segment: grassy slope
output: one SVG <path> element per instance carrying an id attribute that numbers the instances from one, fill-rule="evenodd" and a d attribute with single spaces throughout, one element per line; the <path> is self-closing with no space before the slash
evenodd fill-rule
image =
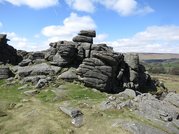
<path id="1" fill-rule="evenodd" d="M 30 97 L 23 95 L 24 90 L 23 90 L 18 92 L 17 88 L 21 86 L 20 84 L 11 85 L 7 86 L 4 81 L 0 81 L 0 110 L 5 111 L 8 116 L 0 117 L 0 133 L 3 134 L 66 134 L 71 134 L 75 133 L 80 134 L 112 134 L 129 134 L 129 131 L 125 130 L 119 125 L 112 127 L 116 120 L 129 121 L 136 121 L 142 123 L 161 129 L 165 131 L 165 128 L 161 128 L 156 124 L 138 116 L 134 115 L 130 110 L 124 109 L 117 111 L 103 111 L 99 110 L 99 105 L 101 101 L 106 100 L 108 95 L 99 92 L 85 87 L 78 83 L 68 83 L 61 81 L 56 83 L 49 87 L 42 90 L 40 94 Z M 84 113 L 84 125 L 79 128 L 75 128 L 71 123 L 71 119 L 65 114 L 58 110 L 59 105 L 65 105 L 77 107 Z M 59 89 L 59 85 L 63 87 L 63 90 L 56 96 L 53 91 L 56 89 Z M 172 77 L 171 81 L 168 79 L 166 79 L 169 83 L 175 79 L 175 80 L 179 81 L 179 77 Z M 33 88 L 27 88 L 26 91 Z M 162 75 L 161 78 L 165 78 Z"/>
<path id="2" fill-rule="evenodd" d="M 162 82 L 166 85 L 165 86 L 170 90 L 168 91 L 177 91 L 175 92 L 179 93 L 179 76 L 178 75 L 174 75 L 162 74 L 152 74 L 152 77 L 157 78 Z"/>
<path id="3" fill-rule="evenodd" d="M 83 134 L 87 133 L 94 134 L 103 132 L 105 133 L 128 134 L 129 132 L 125 130 L 120 127 L 112 128 L 111 126 L 113 122 L 114 116 L 110 116 L 104 112 L 99 112 L 97 105 L 98 103 L 106 98 L 106 95 L 99 92 L 95 92 L 87 88 L 82 85 L 71 83 L 63 83 L 65 90 L 64 88 L 65 93 L 63 94 L 62 99 L 58 98 L 59 99 L 53 99 L 56 97 L 52 91 L 50 90 L 56 87 L 51 87 L 44 89 L 41 93 L 37 95 L 32 97 L 28 97 L 23 95 L 23 91 L 18 91 L 17 89 L 20 85 L 15 83 L 15 86 L 8 86 L 1 81 L 0 84 L 0 110 L 4 111 L 9 115 L 4 117 L 0 117 L 0 133 L 3 134 L 59 134 L 74 133 Z M 71 119 L 63 113 L 58 110 L 58 106 L 66 104 L 80 108 L 84 114 L 84 127 L 76 128 L 71 125 Z M 16 105 L 13 109 L 14 103 Z"/>

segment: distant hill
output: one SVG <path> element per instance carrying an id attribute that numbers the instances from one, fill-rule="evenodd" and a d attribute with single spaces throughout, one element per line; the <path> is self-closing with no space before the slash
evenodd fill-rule
<path id="1" fill-rule="evenodd" d="M 141 60 L 162 60 L 175 59 L 179 59 L 179 54 L 167 53 L 139 53 L 139 56 Z"/>

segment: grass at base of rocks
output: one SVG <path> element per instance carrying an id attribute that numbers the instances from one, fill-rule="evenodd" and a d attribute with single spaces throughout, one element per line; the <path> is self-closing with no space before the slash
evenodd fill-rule
<path id="1" fill-rule="evenodd" d="M 88 100 L 92 101 L 99 102 L 105 99 L 106 99 L 107 95 L 105 93 L 101 93 L 101 92 L 94 89 L 85 87 L 83 84 L 74 82 L 72 83 L 68 82 L 64 82 L 60 81 L 59 83 L 60 83 L 59 85 L 62 86 L 62 90 L 59 86 L 57 87 L 48 87 L 40 91 L 42 92 L 35 96 L 41 100 L 41 101 L 46 102 L 59 102 L 66 101 L 77 102 L 84 100 Z M 60 92 L 59 96 L 55 94 L 53 90 L 58 90 L 56 91 Z M 58 83 L 56 84 L 58 85 Z M 58 99 L 55 99 L 56 98 Z"/>
<path id="2" fill-rule="evenodd" d="M 20 88 L 20 84 L 16 83 L 12 85 L 7 85 L 5 81 L 4 80 L 0 80 L 0 100 L 9 101 L 15 102 L 19 102 L 22 98 L 23 96 L 20 91 L 16 90 L 18 89 L 19 86 Z"/>
<path id="3" fill-rule="evenodd" d="M 68 97 L 66 98 L 73 100 L 101 100 L 107 97 L 106 96 L 105 94 L 98 91 L 95 91 L 90 88 L 88 88 L 83 85 L 71 83 L 67 83 L 65 84 L 67 91 L 68 89 Z"/>

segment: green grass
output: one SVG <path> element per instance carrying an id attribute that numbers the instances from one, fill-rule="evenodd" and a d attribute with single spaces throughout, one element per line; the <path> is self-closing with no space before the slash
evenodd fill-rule
<path id="1" fill-rule="evenodd" d="M 36 95 L 37 98 L 44 102 L 53 102 L 55 97 L 55 94 L 50 90 L 44 90 L 46 91 L 41 91 L 40 93 Z"/>
<path id="2" fill-rule="evenodd" d="M 3 80 L 1 80 L 0 83 L 0 101 L 7 101 L 18 102 L 22 99 L 22 95 L 20 91 L 16 90 L 18 89 L 19 86 L 20 88 L 20 84 L 17 83 L 12 85 L 7 85 L 5 81 Z"/>
<path id="3" fill-rule="evenodd" d="M 78 84 L 71 83 L 66 83 L 65 85 L 67 91 L 68 89 L 68 94 L 67 98 L 71 100 L 101 100 L 107 97 L 106 96 L 104 93 L 103 93 L 96 91 L 98 92 L 94 92 L 91 88 L 86 88 L 85 86 Z"/>

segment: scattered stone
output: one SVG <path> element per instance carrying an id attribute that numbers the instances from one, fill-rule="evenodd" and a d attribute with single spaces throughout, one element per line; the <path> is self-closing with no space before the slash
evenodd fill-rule
<path id="1" fill-rule="evenodd" d="M 8 104 L 8 110 L 10 110 L 14 109 L 14 108 L 16 105 L 16 103 L 11 102 L 13 103 Z"/>
<path id="2" fill-rule="evenodd" d="M 57 80 L 58 79 L 63 79 L 68 81 L 72 81 L 78 79 L 78 76 L 76 75 L 76 71 L 71 69 L 67 71 L 58 76 Z"/>
<path id="3" fill-rule="evenodd" d="M 48 82 L 46 79 L 40 79 L 36 85 L 35 84 L 35 88 L 39 88 L 38 89 L 42 88 L 49 83 Z"/>
<path id="4" fill-rule="evenodd" d="M 22 99 L 21 102 L 23 103 L 30 102 L 32 100 L 26 99 Z"/>
<path id="5" fill-rule="evenodd" d="M 24 85 L 18 88 L 18 90 L 22 90 L 27 89 L 29 85 L 27 84 Z"/>
<path id="6" fill-rule="evenodd" d="M 126 95 L 131 98 L 135 98 L 136 96 L 136 94 L 134 90 L 130 89 L 125 89 L 124 91 L 119 93 L 118 96 L 123 96 L 124 97 Z M 124 94 L 125 94 L 125 95 L 124 96 Z"/>
<path id="7" fill-rule="evenodd" d="M 21 61 L 18 65 L 22 67 L 24 66 L 28 66 L 32 61 L 31 59 L 25 59 Z"/>
<path id="8" fill-rule="evenodd" d="M 83 124 L 83 113 L 79 110 L 75 108 L 69 107 L 65 107 L 61 106 L 60 105 L 59 110 L 63 112 L 72 118 L 72 124 L 76 127 L 81 127 Z"/>
<path id="9" fill-rule="evenodd" d="M 28 96 L 33 96 L 41 92 L 38 90 L 27 90 L 29 91 L 25 91 L 24 94 Z"/>
<path id="10" fill-rule="evenodd" d="M 47 79 L 47 76 L 43 75 L 37 75 L 35 76 L 29 76 L 22 79 L 22 83 L 28 83 L 29 82 L 33 84 L 37 84 L 37 82 L 41 79 Z"/>
<path id="11" fill-rule="evenodd" d="M 19 103 L 17 104 L 16 104 L 14 108 L 17 109 L 21 108 L 22 106 L 23 108 L 23 104 Z"/>

